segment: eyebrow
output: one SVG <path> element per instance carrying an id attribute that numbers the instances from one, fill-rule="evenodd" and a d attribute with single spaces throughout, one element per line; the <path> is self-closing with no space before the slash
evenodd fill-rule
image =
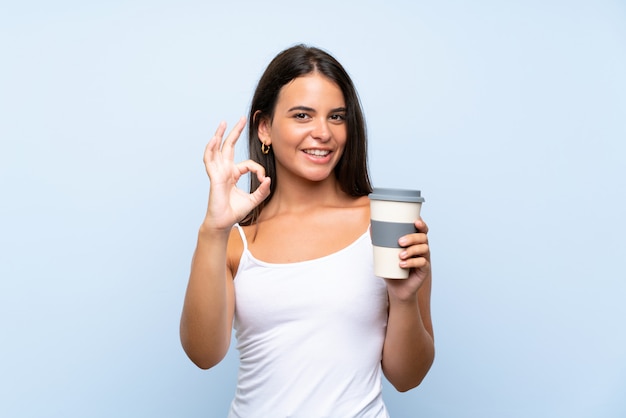
<path id="1" fill-rule="evenodd" d="M 290 112 L 299 110 L 300 111 L 315 112 L 315 109 L 305 106 L 294 106 L 287 111 Z M 331 113 L 341 112 L 345 112 L 348 110 L 344 107 L 339 107 L 337 108 L 331 109 Z"/>

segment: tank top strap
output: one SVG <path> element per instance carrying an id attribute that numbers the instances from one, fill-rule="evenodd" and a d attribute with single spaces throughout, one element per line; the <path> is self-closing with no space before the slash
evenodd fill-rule
<path id="1" fill-rule="evenodd" d="M 243 243 L 244 248 L 244 252 L 248 250 L 248 246 L 246 236 L 244 230 L 238 223 L 234 225 L 237 227 Z"/>

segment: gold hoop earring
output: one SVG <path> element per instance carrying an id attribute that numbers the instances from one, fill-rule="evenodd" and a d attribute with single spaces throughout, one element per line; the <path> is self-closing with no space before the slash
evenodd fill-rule
<path id="1" fill-rule="evenodd" d="M 261 150 L 264 155 L 267 155 L 269 153 L 271 145 L 266 145 L 265 143 L 261 143 Z"/>

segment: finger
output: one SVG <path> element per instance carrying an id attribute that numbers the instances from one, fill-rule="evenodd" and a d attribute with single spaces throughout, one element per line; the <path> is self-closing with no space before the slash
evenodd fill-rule
<path id="1" fill-rule="evenodd" d="M 417 229 L 419 232 L 427 234 L 429 230 L 428 226 L 421 218 L 417 220 L 416 220 L 414 224 Z"/>
<path id="2" fill-rule="evenodd" d="M 427 257 L 413 257 L 415 258 L 410 258 L 405 260 L 401 260 L 399 264 L 402 268 L 410 268 L 421 269 L 428 268 L 430 264 L 430 262 Z"/>
<path id="3" fill-rule="evenodd" d="M 205 164 L 208 162 L 213 160 L 216 151 L 219 151 L 219 148 L 222 141 L 222 138 L 226 129 L 226 121 L 221 121 L 213 137 L 210 139 L 205 148 L 204 159 Z"/>
<path id="4" fill-rule="evenodd" d="M 414 245 L 428 243 L 428 237 L 426 233 L 418 232 L 416 233 L 408 234 L 403 236 L 398 239 L 398 243 L 401 247 L 405 248 Z"/>
<path id="5" fill-rule="evenodd" d="M 222 138 L 225 132 L 227 125 L 225 121 L 221 121 L 218 126 L 214 135 L 214 137 L 217 137 Z"/>
<path id="6" fill-rule="evenodd" d="M 225 140 L 222 146 L 222 152 L 227 159 L 234 160 L 235 145 L 241 134 L 245 126 L 246 122 L 245 117 L 241 117 L 235 125 Z"/>
<path id="7" fill-rule="evenodd" d="M 428 258 L 430 254 L 429 244 L 416 244 L 418 245 L 413 245 L 407 248 L 400 252 L 399 257 L 402 260 L 408 260 L 412 258 L 423 257 Z"/>
<path id="8" fill-rule="evenodd" d="M 257 178 L 261 183 L 266 177 L 265 172 L 265 168 L 260 164 L 255 161 L 251 160 L 247 160 L 236 164 L 236 166 L 239 171 L 240 175 L 245 174 L 249 172 L 256 174 Z"/>
<path id="9" fill-rule="evenodd" d="M 271 178 L 266 176 L 261 182 L 259 186 L 250 196 L 251 200 L 254 202 L 255 206 L 259 204 L 269 196 L 270 192 Z"/>

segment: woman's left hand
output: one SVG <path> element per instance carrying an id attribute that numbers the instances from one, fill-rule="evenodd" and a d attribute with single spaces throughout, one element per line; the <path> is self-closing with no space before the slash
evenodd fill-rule
<path id="1" fill-rule="evenodd" d="M 417 232 L 405 235 L 400 238 L 398 242 L 403 249 L 400 253 L 399 262 L 401 267 L 410 269 L 408 279 L 385 279 L 390 297 L 407 301 L 416 298 L 417 293 L 423 283 L 431 277 L 431 273 L 430 250 L 428 242 L 428 226 L 421 218 L 415 221 L 415 225 Z"/>

